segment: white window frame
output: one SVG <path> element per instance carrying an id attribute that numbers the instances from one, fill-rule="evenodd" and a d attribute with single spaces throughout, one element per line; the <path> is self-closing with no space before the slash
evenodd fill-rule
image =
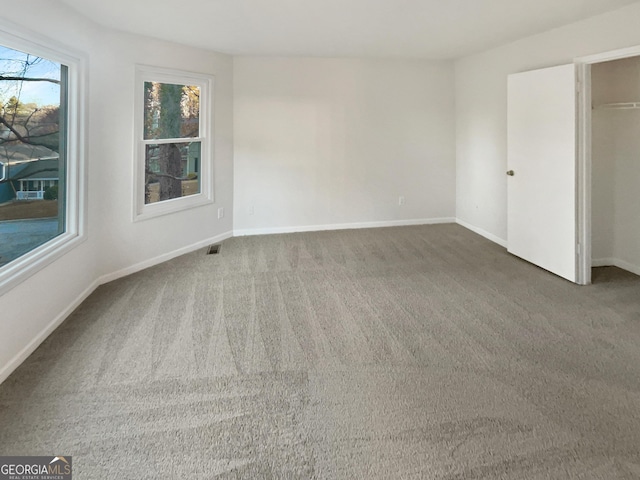
<path id="1" fill-rule="evenodd" d="M 133 189 L 133 221 L 138 221 L 214 203 L 213 180 L 213 105 L 214 77 L 210 75 L 143 65 L 136 65 L 135 86 L 135 147 L 133 177 L 134 182 Z M 145 148 L 147 144 L 170 143 L 174 140 L 182 143 L 188 140 L 201 142 L 201 156 L 199 168 L 200 192 L 192 195 L 145 204 L 145 191 L 144 187 L 145 177 Z M 154 82 L 184 85 L 192 85 L 200 87 L 200 98 L 199 137 L 174 139 L 144 139 L 144 82 Z"/>
<path id="2" fill-rule="evenodd" d="M 85 165 L 86 139 L 85 121 L 86 115 L 86 82 L 87 56 L 58 43 L 54 40 L 8 22 L 0 21 L 0 43 L 4 46 L 39 56 L 65 65 L 68 71 L 67 96 L 67 121 L 66 192 L 65 231 L 44 244 L 34 249 L 0 268 L 0 296 L 76 247 L 86 239 L 86 169 Z"/>

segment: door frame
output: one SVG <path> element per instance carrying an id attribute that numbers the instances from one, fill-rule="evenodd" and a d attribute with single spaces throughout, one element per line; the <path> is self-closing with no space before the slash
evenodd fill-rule
<path id="1" fill-rule="evenodd" d="M 587 285 L 591 283 L 592 254 L 592 130 L 592 106 L 591 65 L 599 63 L 631 57 L 640 56 L 640 45 L 587 56 L 578 57 L 573 60 L 576 66 L 577 117 L 577 135 L 578 143 L 577 147 L 576 182 L 577 191 L 576 208 L 576 223 L 577 253 L 577 283 L 581 285 Z"/>

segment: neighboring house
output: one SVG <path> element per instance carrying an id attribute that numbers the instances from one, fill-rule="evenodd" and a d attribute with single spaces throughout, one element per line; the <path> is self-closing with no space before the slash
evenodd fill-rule
<path id="1" fill-rule="evenodd" d="M 32 148 L 31 155 L 37 154 L 35 158 L 26 157 L 15 150 L 9 155 L 4 154 L 0 160 L 0 203 L 15 200 L 40 200 L 44 198 L 44 193 L 47 188 L 58 185 L 59 181 L 59 157 L 57 153 L 43 147 Z"/>
<path id="2" fill-rule="evenodd" d="M 16 193 L 17 200 L 42 200 L 44 197 L 44 193 L 47 188 L 58 185 L 59 177 L 59 161 L 56 156 L 55 158 L 40 159 L 26 164 L 10 181 Z"/>

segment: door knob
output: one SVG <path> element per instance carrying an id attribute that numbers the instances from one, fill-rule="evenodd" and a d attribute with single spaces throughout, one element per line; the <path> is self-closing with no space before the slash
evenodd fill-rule
<path id="1" fill-rule="evenodd" d="M 505 173 L 509 176 L 514 176 L 515 174 L 516 173 L 512 170 L 510 170 Z"/>

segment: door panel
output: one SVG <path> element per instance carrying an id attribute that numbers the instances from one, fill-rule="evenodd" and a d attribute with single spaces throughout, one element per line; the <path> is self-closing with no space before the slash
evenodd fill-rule
<path id="1" fill-rule="evenodd" d="M 576 79 L 574 64 L 509 75 L 508 80 L 508 168 L 514 175 L 508 177 L 508 251 L 513 254 L 571 281 L 576 282 L 576 147 L 577 143 L 576 114 Z"/>

